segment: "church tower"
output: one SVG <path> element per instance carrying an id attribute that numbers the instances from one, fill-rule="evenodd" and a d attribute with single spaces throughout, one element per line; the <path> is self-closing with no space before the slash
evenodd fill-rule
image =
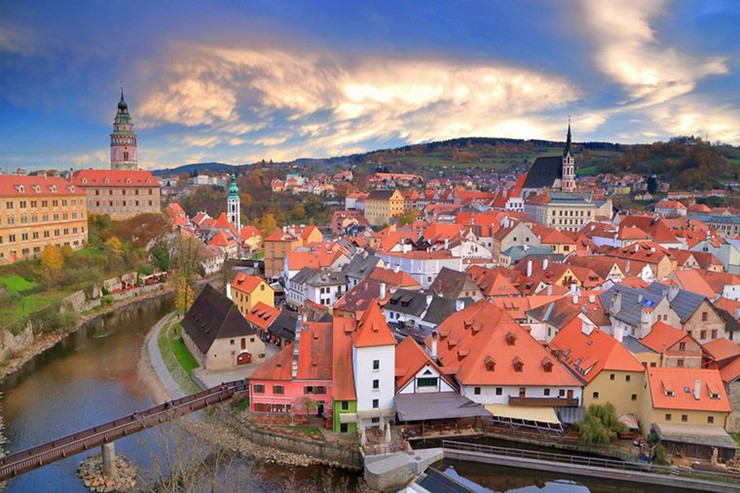
<path id="1" fill-rule="evenodd" d="M 130 115 L 128 111 L 128 106 L 124 98 L 123 89 L 121 89 L 121 96 L 113 125 L 113 133 L 110 135 L 111 139 L 111 169 L 116 170 L 134 170 L 138 169 L 137 158 L 137 140 L 136 135 L 133 130 L 133 123 Z"/>
<path id="2" fill-rule="evenodd" d="M 235 228 L 238 233 L 241 230 L 240 215 L 240 206 L 239 189 L 236 183 L 236 175 L 232 173 L 231 176 L 231 183 L 228 189 L 227 206 L 227 219 Z"/>
<path id="3" fill-rule="evenodd" d="M 571 131 L 571 125 L 569 119 L 567 134 L 567 138 L 562 160 L 562 171 L 561 188 L 563 192 L 571 192 L 575 191 L 575 184 L 574 161 L 571 148 L 572 144 Z"/>

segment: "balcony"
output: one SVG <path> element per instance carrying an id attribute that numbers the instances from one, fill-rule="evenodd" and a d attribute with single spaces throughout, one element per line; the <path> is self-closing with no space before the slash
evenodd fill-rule
<path id="1" fill-rule="evenodd" d="M 578 398 L 556 397 L 521 397 L 509 396 L 508 404 L 512 406 L 537 407 L 575 407 L 579 406 L 579 402 Z"/>

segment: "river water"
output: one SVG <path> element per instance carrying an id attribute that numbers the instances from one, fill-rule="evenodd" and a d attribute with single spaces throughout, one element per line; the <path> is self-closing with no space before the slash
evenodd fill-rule
<path id="1" fill-rule="evenodd" d="M 94 320 L 49 350 L 33 359 L 20 370 L 0 383 L 2 413 L 5 421 L 8 451 L 13 452 L 149 407 L 153 403 L 138 377 L 136 366 L 145 336 L 154 324 L 173 309 L 172 298 L 160 298 L 145 301 Z M 220 471 L 217 481 L 204 481 L 196 490 L 225 492 L 334 491 L 357 491 L 358 476 L 341 471 L 318 467 L 302 468 L 284 467 L 241 458 L 220 457 L 217 467 Z M 145 485 L 151 485 L 158 472 L 166 471 L 196 454 L 207 455 L 211 452 L 174 424 L 166 424 L 116 441 L 116 451 L 133 461 L 140 468 Z M 30 472 L 8 482 L 6 492 L 85 492 L 75 470 L 86 454 L 80 454 Z M 494 491 L 536 491 L 546 483 L 570 478 L 457 463 L 456 468 L 464 476 L 483 483 Z M 651 491 L 655 489 L 616 488 L 613 484 L 578 479 L 579 483 L 552 483 L 550 492 Z"/>

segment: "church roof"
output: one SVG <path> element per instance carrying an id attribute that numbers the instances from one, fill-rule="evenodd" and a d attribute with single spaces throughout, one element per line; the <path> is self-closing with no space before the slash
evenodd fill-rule
<path id="1" fill-rule="evenodd" d="M 522 187 L 524 189 L 537 189 L 553 187 L 555 180 L 562 179 L 562 158 L 559 156 L 550 156 L 546 157 L 541 157 L 537 158 L 529 171 Z"/>

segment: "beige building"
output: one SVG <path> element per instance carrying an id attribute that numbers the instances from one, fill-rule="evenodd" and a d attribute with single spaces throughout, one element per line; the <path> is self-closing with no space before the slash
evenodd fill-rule
<path id="1" fill-rule="evenodd" d="M 123 220 L 144 213 L 161 213 L 160 185 L 157 179 L 148 171 L 122 170 L 82 170 L 74 173 L 72 180 L 75 185 L 84 190 L 87 200 L 87 209 L 90 214 L 108 215 L 114 220 Z"/>
<path id="2" fill-rule="evenodd" d="M 80 249 L 88 239 L 87 222 L 87 210 L 84 192 L 68 181 L 60 177 L 26 176 L 0 176 L 0 264 L 37 256 L 49 245 L 60 246 L 68 245 L 75 249 Z"/>
<path id="3" fill-rule="evenodd" d="M 265 361 L 265 346 L 258 335 L 258 331 L 248 323 L 231 300 L 207 283 L 182 320 L 182 332 L 183 342 L 201 367 L 210 370 L 225 369 Z"/>
<path id="4" fill-rule="evenodd" d="M 550 192 L 532 197 L 525 201 L 524 212 L 539 224 L 560 230 L 578 231 L 589 222 L 602 218 L 612 219 L 612 204 L 611 199 L 597 200 L 586 194 L 558 192 Z"/>
<path id="5" fill-rule="evenodd" d="M 294 251 L 299 247 L 323 241 L 323 235 L 317 227 L 312 225 L 306 225 L 294 226 L 287 226 L 281 229 L 276 228 L 275 231 L 263 240 L 265 269 L 265 279 L 272 280 L 279 278 L 283 270 L 283 263 L 285 256 L 289 253 Z"/>
<path id="6" fill-rule="evenodd" d="M 389 225 L 392 219 L 402 215 L 404 212 L 404 198 L 397 189 L 392 191 L 371 191 L 365 200 L 364 213 L 365 216 L 371 226 Z"/>

